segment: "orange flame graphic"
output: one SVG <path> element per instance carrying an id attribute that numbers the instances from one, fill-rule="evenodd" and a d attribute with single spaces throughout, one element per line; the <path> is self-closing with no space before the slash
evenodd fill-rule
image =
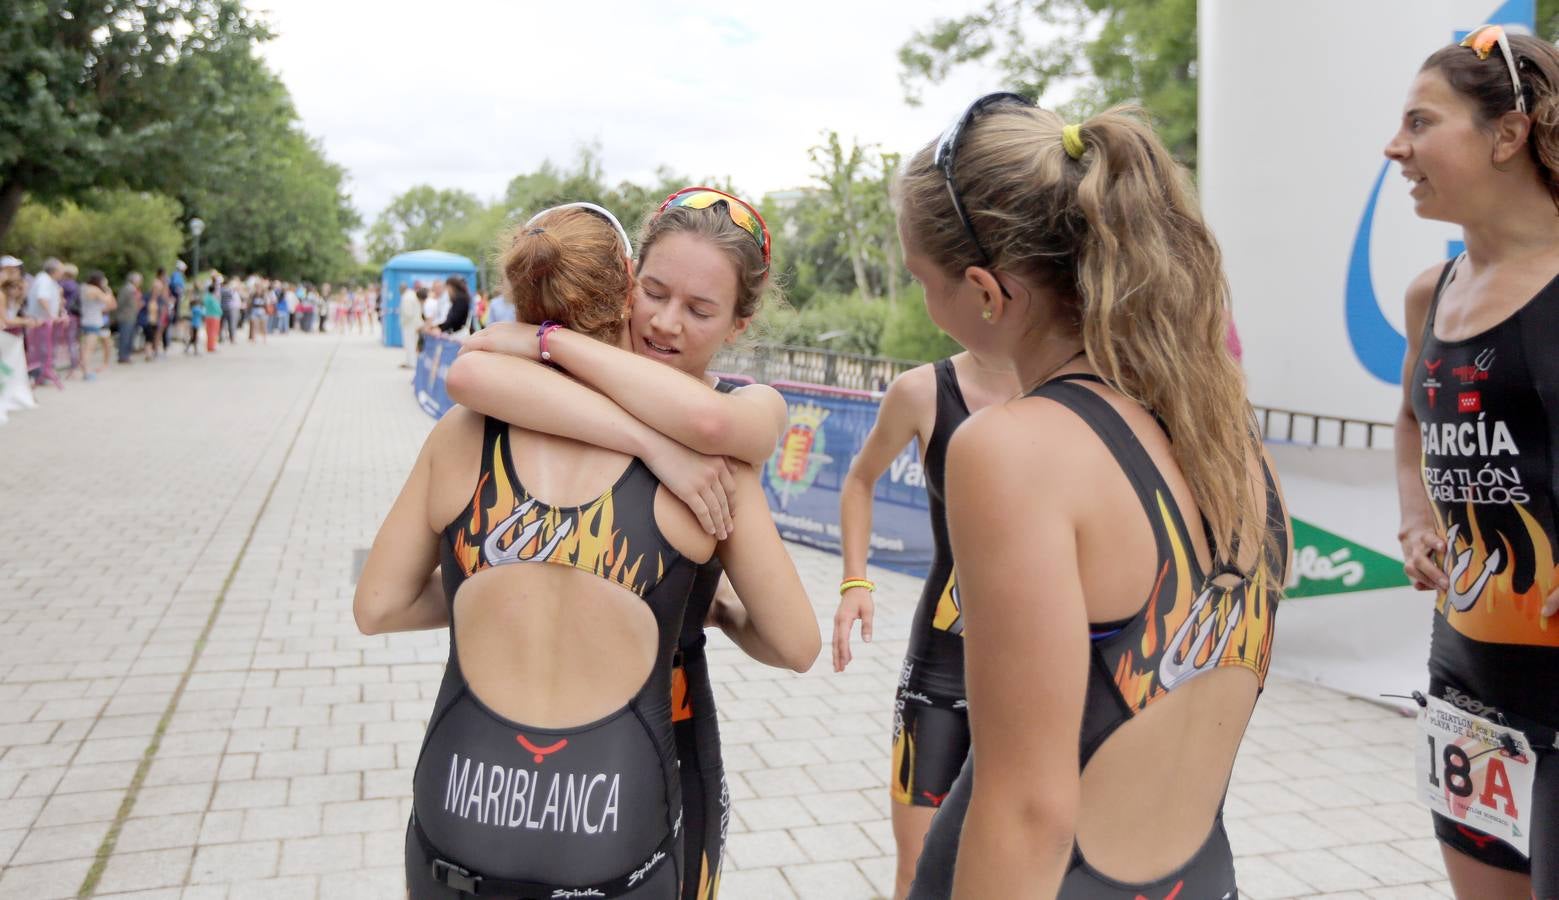
<path id="1" fill-rule="evenodd" d="M 1448 549 L 1447 560 L 1453 567 L 1466 555 L 1467 565 L 1452 587 L 1462 591 L 1471 590 L 1488 568 L 1497 551 L 1501 568 L 1488 579 L 1480 595 L 1465 612 L 1451 605 L 1445 592 L 1438 594 L 1437 607 L 1454 629 L 1466 637 L 1481 642 L 1559 647 L 1559 628 L 1541 616 L 1542 603 L 1559 582 L 1551 540 L 1541 524 L 1520 504 L 1511 504 L 1523 527 L 1514 537 L 1525 538 L 1525 547 L 1513 545 L 1509 536 L 1496 531 L 1485 537 L 1486 528 L 1473 504 L 1466 504 L 1466 534 L 1458 533 L 1454 545 Z M 1532 581 L 1524 590 L 1517 590 L 1515 560 L 1530 552 L 1534 567 Z"/>

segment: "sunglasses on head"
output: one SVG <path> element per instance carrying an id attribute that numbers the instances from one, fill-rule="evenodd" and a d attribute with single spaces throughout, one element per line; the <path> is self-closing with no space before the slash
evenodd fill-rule
<path id="1" fill-rule="evenodd" d="M 702 210 L 722 203 L 732 222 L 752 236 L 760 249 L 765 268 L 769 267 L 771 259 L 770 237 L 765 222 L 756 209 L 746 202 L 728 193 L 712 188 L 700 186 L 693 186 L 679 190 L 667 197 L 657 210 L 657 217 L 668 209 L 678 207 Z"/>
<path id="2" fill-rule="evenodd" d="M 1473 49 L 1481 60 L 1487 60 L 1494 46 L 1498 46 L 1502 54 L 1510 75 L 1515 96 L 1515 110 L 1521 113 L 1527 113 L 1526 104 L 1520 79 L 1516 59 L 1512 51 L 1504 28 L 1498 25 L 1485 25 L 1468 34 L 1459 46 Z"/>
<path id="3" fill-rule="evenodd" d="M 994 92 L 978 98 L 945 130 L 936 147 L 934 163 L 943 175 L 955 212 L 980 256 L 983 266 L 990 267 L 992 260 L 979 238 L 957 190 L 954 173 L 956 154 L 960 138 L 978 113 L 997 107 L 1008 105 L 1031 107 L 1037 105 L 1025 96 L 1011 92 Z"/>

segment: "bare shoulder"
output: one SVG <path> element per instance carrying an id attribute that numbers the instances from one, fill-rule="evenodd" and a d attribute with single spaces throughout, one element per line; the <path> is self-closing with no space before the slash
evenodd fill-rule
<path id="1" fill-rule="evenodd" d="M 936 389 L 935 364 L 927 363 L 908 370 L 902 373 L 891 382 L 885 394 L 885 402 L 890 398 L 911 402 L 917 406 L 927 404 L 934 401 Z"/>
<path id="2" fill-rule="evenodd" d="M 1427 268 L 1412 280 L 1406 292 L 1405 307 L 1410 319 L 1416 315 L 1420 322 L 1425 317 L 1444 269 L 1443 262 Z"/>
<path id="3" fill-rule="evenodd" d="M 486 417 L 464 406 L 456 405 L 450 408 L 435 425 L 426 442 L 426 447 L 442 456 L 448 453 L 456 453 L 473 445 L 480 446 L 485 427 Z"/>
<path id="4" fill-rule="evenodd" d="M 979 410 L 956 430 L 948 447 L 948 469 L 980 473 L 978 480 L 1004 491 L 1052 488 L 1079 483 L 1078 472 L 1090 470 L 1100 457 L 1098 440 L 1087 423 L 1060 403 L 1041 397 L 1027 397 Z"/>
<path id="5" fill-rule="evenodd" d="M 770 385 L 762 383 L 754 383 L 738 388 L 730 393 L 734 396 L 739 397 L 744 401 L 759 404 L 771 410 L 783 413 L 786 409 L 786 403 L 782 395 Z"/>

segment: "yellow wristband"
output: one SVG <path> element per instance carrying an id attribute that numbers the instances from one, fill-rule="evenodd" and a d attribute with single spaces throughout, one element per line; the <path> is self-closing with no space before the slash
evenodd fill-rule
<path id="1" fill-rule="evenodd" d="M 875 583 L 867 579 L 861 578 L 850 578 L 842 581 L 840 585 L 840 591 L 841 595 L 850 588 L 859 587 L 863 587 L 874 593 L 876 589 Z"/>

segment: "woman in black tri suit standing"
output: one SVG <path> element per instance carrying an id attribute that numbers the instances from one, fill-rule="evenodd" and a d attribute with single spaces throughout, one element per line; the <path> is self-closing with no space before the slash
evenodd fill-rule
<path id="1" fill-rule="evenodd" d="M 932 823 L 909 897 L 1233 898 L 1234 864 L 1220 813 L 1234 758 L 1269 666 L 1278 602 L 1290 552 L 1287 519 L 1235 362 L 1224 347 L 1229 298 L 1216 245 L 1198 211 L 1188 180 L 1148 125 L 1130 112 L 1116 109 L 1073 126 L 1015 94 L 995 94 L 976 100 L 942 137 L 916 154 L 902 174 L 899 225 L 908 268 L 924 286 L 931 319 L 974 353 L 1012 365 L 1028 395 L 974 414 L 951 439 L 946 466 L 947 513 L 962 605 L 972 747 L 970 759 Z"/>
<path id="2" fill-rule="evenodd" d="M 966 352 L 904 372 L 888 387 L 872 430 L 851 464 L 841 492 L 843 578 L 833 632 L 833 670 L 842 673 L 853 657 L 849 641 L 857 620 L 864 640 L 872 638 L 875 586 L 865 577 L 872 522 L 872 497 L 878 480 L 910 440 L 918 442 L 928 496 L 934 555 L 916 610 L 895 696 L 889 783 L 893 829 L 897 850 L 894 900 L 906 896 L 931 818 L 948 793 L 969 751 L 969 732 L 964 677 L 963 625 L 945 512 L 944 471 L 949 439 L 972 412 L 1010 399 L 1019 392 L 1015 372 Z"/>
<path id="3" fill-rule="evenodd" d="M 1398 132 L 1385 150 L 1409 181 L 1418 216 L 1457 223 L 1464 229 L 1466 253 L 1422 273 L 1405 298 L 1408 346 L 1396 440 L 1404 558 L 1415 587 L 1437 591 L 1430 654 L 1430 694 L 1459 712 L 1523 731 L 1535 754 L 1532 796 L 1511 797 L 1518 816 L 1524 808 L 1531 857 L 1470 821 L 1433 814 L 1452 885 L 1460 898 L 1559 898 L 1559 755 L 1553 748 L 1559 721 L 1559 546 L 1559 206 L 1559 53 L 1547 42 L 1487 27 L 1429 57 L 1413 83 Z"/>

